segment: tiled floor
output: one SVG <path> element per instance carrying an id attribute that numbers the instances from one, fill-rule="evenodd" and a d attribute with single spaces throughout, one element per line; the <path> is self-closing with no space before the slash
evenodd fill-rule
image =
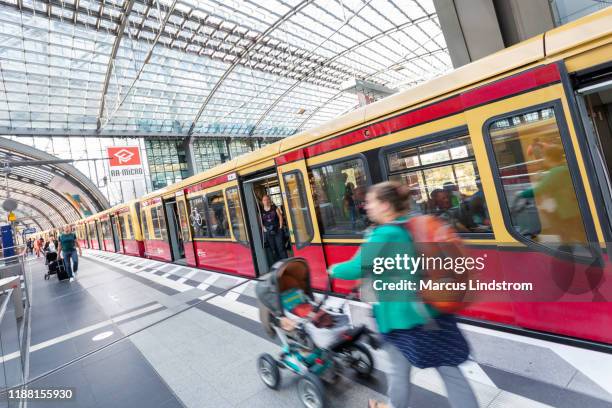
<path id="1" fill-rule="evenodd" d="M 71 364 L 36 381 L 34 386 L 73 386 L 77 391 L 78 407 L 126 406 L 167 407 L 184 405 L 188 407 L 299 407 L 294 376 L 284 372 L 280 391 L 268 390 L 257 375 L 254 363 L 262 352 L 277 353 L 279 348 L 261 329 L 255 304 L 253 283 L 241 278 L 114 254 L 89 251 L 81 263 L 80 278 L 73 283 L 42 280 L 42 264 L 34 267 L 41 276 L 34 276 L 30 368 L 31 379 L 67 363 Z M 597 358 L 601 364 L 609 362 L 611 356 L 571 348 L 470 326 L 463 326 L 472 347 L 473 360 L 461 368 L 468 377 L 482 407 L 612 407 L 611 380 L 604 372 L 582 369 L 576 357 Z M 374 353 L 378 370 L 371 381 L 358 383 L 347 377 L 328 391 L 330 407 L 363 407 L 368 398 L 381 398 L 385 388 L 383 370 L 387 364 L 384 354 Z M 445 390 L 436 373 L 431 370 L 414 370 L 412 374 L 413 390 L 411 405 L 415 407 L 446 407 Z M 354 320 L 368 322 L 368 311 L 358 302 L 349 307 Z M 93 341 L 95 335 L 112 331 L 104 340 Z"/>

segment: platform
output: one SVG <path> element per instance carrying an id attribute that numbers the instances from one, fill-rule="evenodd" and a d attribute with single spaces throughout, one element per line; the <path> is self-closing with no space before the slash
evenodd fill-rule
<path id="1" fill-rule="evenodd" d="M 278 353 L 278 346 L 266 336 L 259 323 L 252 280 L 176 265 L 86 249 L 82 258 L 78 278 L 75 282 L 42 279 L 45 267 L 41 260 L 32 260 L 32 297 L 28 375 L 32 388 L 71 387 L 75 390 L 77 407 L 85 407 L 300 407 L 295 386 L 295 377 L 284 371 L 280 391 L 271 391 L 260 381 L 255 368 L 256 358 L 263 352 Z M 469 325 L 461 324 L 472 348 L 471 360 L 462 366 L 477 396 L 481 407 L 611 407 L 612 403 L 611 355 Z M 328 392 L 331 407 L 364 407 L 368 398 L 381 398 L 385 389 L 384 368 L 387 363 L 384 354 L 375 352 L 376 373 L 368 383 L 345 377 Z M 412 374 L 414 407 L 447 407 L 444 388 L 435 371 L 414 369 Z M 350 307 L 353 320 L 369 322 L 369 312 L 365 305 L 355 302 Z M 64 403 L 30 402 L 27 407 L 69 406 Z"/>

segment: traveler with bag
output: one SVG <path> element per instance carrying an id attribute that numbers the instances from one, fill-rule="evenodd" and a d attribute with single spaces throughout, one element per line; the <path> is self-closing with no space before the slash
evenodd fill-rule
<path id="1" fill-rule="evenodd" d="M 457 366 L 467 359 L 469 352 L 467 343 L 457 327 L 453 314 L 443 314 L 429 304 L 425 304 L 421 299 L 383 301 L 379 301 L 372 306 L 378 329 L 385 341 L 383 348 L 388 354 L 390 365 L 387 371 L 388 394 L 389 404 L 370 400 L 369 408 L 405 408 L 409 407 L 410 391 L 410 372 L 412 365 L 422 368 L 435 367 L 444 381 L 451 408 L 477 408 L 478 404 L 469 384 Z M 415 243 L 407 225 L 409 220 L 404 214 L 408 212 L 409 192 L 395 182 L 384 182 L 371 187 L 367 193 L 365 207 L 369 219 L 378 225 L 366 234 L 366 241 L 351 260 L 332 266 L 330 273 L 332 278 L 348 280 L 361 279 L 362 266 L 373 265 L 376 257 L 395 258 L 397 244 L 401 244 L 402 252 L 411 257 L 416 257 Z M 413 274 L 406 270 L 404 277 L 409 280 L 418 281 L 420 271 Z M 387 274 L 383 273 L 375 277 L 384 281 Z"/>
<path id="2" fill-rule="evenodd" d="M 70 282 L 74 281 L 78 268 L 78 263 L 77 248 L 78 250 L 78 255 L 82 256 L 82 251 L 74 233 L 72 232 L 72 228 L 69 224 L 64 227 L 64 233 L 60 235 L 59 239 L 58 252 L 60 259 L 63 259 L 64 265 L 66 272 L 70 278 Z"/>
<path id="3" fill-rule="evenodd" d="M 271 258 L 271 263 L 273 264 L 279 260 L 287 258 L 287 254 L 285 248 L 284 221 L 283 215 L 279 208 L 274 205 L 268 195 L 264 195 L 262 198 L 262 205 L 261 214 L 262 228 L 264 235 L 264 241 L 269 247 Z"/>

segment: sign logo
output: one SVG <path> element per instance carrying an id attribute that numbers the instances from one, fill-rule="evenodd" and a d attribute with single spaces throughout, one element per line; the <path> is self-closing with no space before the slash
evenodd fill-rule
<path id="1" fill-rule="evenodd" d="M 134 153 L 131 152 L 126 149 L 122 149 L 113 155 L 118 159 L 118 160 L 120 164 L 128 163 L 133 156 L 134 158 Z"/>
<path id="2" fill-rule="evenodd" d="M 110 177 L 112 181 L 121 181 L 143 179 L 144 177 L 144 171 L 140 155 L 140 148 L 137 146 L 120 146 L 118 147 L 108 147 L 107 150 L 109 161 Z"/>
<path id="3" fill-rule="evenodd" d="M 110 162 L 110 167 L 117 167 L 128 166 L 141 165 L 140 148 L 137 146 L 122 146 L 118 147 L 108 147 L 108 155 Z"/>

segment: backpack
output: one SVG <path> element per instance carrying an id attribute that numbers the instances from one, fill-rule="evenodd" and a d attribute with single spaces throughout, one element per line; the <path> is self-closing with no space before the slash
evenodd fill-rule
<path id="1" fill-rule="evenodd" d="M 411 218 L 403 224 L 413 238 L 417 255 L 427 258 L 440 258 L 444 259 L 453 258 L 453 265 L 454 259 L 467 256 L 467 251 L 464 244 L 455 229 L 436 216 L 428 215 L 419 215 Z M 432 290 L 424 289 L 419 292 L 424 303 L 429 304 L 441 313 L 454 313 L 466 307 L 465 297 L 468 283 L 470 279 L 471 272 L 468 268 L 461 274 L 449 269 L 439 268 L 422 269 L 422 280 L 430 281 L 434 284 L 447 282 L 457 284 L 456 286 L 465 286 L 465 289 L 451 290 Z"/>

